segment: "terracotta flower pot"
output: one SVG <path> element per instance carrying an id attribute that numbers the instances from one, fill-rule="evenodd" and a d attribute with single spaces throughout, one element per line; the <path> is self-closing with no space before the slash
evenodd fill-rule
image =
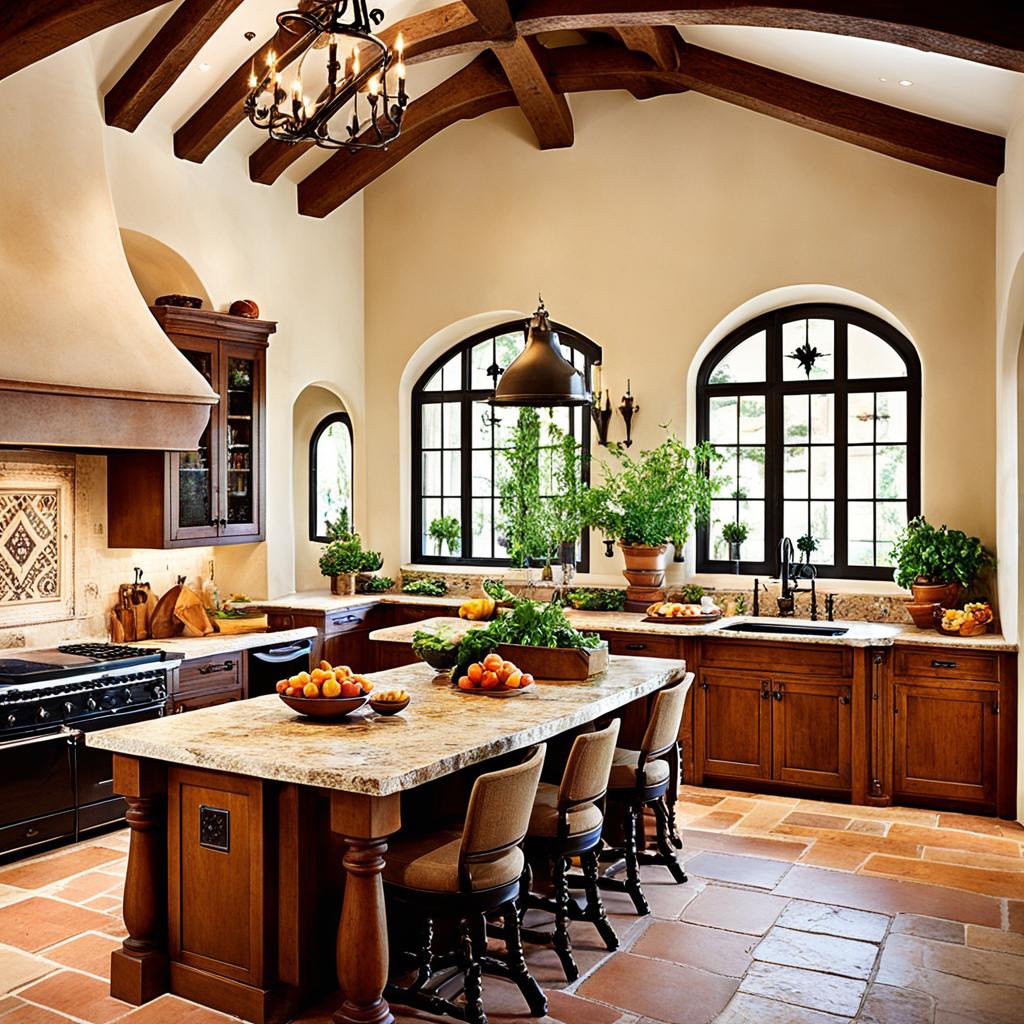
<path id="1" fill-rule="evenodd" d="M 626 569 L 633 571 L 665 571 L 667 563 L 668 544 L 662 544 L 657 546 L 639 545 L 629 545 L 620 540 L 619 545 L 623 553 Z"/>
<path id="2" fill-rule="evenodd" d="M 344 575 L 336 575 L 330 577 L 331 585 L 331 594 L 337 596 L 350 596 L 356 594 L 356 574 L 346 574 Z"/>
<path id="3" fill-rule="evenodd" d="M 657 546 L 637 545 L 629 545 L 620 540 L 620 545 L 625 561 L 624 573 L 630 585 L 627 589 L 627 608 L 635 611 L 643 602 L 644 606 L 665 598 L 663 589 L 668 557 L 668 543 Z"/>
<path id="4" fill-rule="evenodd" d="M 926 630 L 934 628 L 936 621 L 936 616 L 940 607 L 939 603 L 931 602 L 927 603 L 909 603 L 904 607 L 918 629 Z"/>
<path id="5" fill-rule="evenodd" d="M 916 582 L 911 586 L 915 605 L 937 604 L 943 607 L 951 607 L 959 598 L 963 589 L 959 583 L 933 584 Z"/>

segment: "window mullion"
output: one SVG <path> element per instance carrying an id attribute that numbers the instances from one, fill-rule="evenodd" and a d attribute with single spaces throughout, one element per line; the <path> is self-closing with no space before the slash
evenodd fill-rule
<path id="1" fill-rule="evenodd" d="M 848 468 L 849 462 L 848 439 L 848 405 L 849 387 L 847 361 L 847 323 L 837 319 L 835 328 L 836 334 L 835 373 L 837 384 L 835 400 L 834 427 L 835 451 L 835 476 L 834 545 L 833 572 L 840 577 L 846 577 L 849 571 L 848 502 Z"/>

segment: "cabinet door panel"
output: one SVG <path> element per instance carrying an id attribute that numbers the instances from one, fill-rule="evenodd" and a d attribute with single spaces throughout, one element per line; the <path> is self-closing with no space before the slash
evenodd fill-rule
<path id="1" fill-rule="evenodd" d="M 849 789 L 852 777 L 851 758 L 852 720 L 850 687 L 831 683 L 792 681 L 772 681 L 773 761 L 773 777 L 778 781 L 801 785 Z"/>
<path id="2" fill-rule="evenodd" d="M 358 629 L 326 637 L 323 642 L 322 657 L 334 666 L 348 665 L 355 673 L 362 674 L 375 670 L 373 662 L 372 642 L 368 639 L 369 629 Z"/>
<path id="3" fill-rule="evenodd" d="M 997 713 L 998 692 L 989 688 L 934 687 L 898 682 L 895 687 L 895 732 L 894 786 L 896 793 L 992 803 L 995 799 L 998 764 Z"/>
<path id="4" fill-rule="evenodd" d="M 769 778 L 771 767 L 771 702 L 768 698 L 768 680 L 732 673 L 702 672 L 697 692 L 695 752 L 705 774 L 749 778 Z"/>

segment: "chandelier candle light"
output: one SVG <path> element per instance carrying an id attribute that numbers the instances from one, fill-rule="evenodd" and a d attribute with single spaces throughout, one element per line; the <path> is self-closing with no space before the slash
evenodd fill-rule
<path id="1" fill-rule="evenodd" d="M 274 50 L 267 54 L 265 73 L 260 77 L 253 65 L 244 111 L 252 124 L 268 132 L 272 139 L 288 143 L 309 142 L 326 149 L 383 148 L 399 136 L 407 100 L 402 34 L 398 34 L 393 51 L 371 31 L 385 17 L 380 9 L 368 9 L 367 0 L 325 0 L 277 15 L 278 26 L 296 35 L 308 36 L 309 42 L 298 62 L 296 76 L 286 89 Z M 326 56 L 322 66 L 306 60 L 315 50 Z M 331 121 L 344 127 L 332 135 Z"/>

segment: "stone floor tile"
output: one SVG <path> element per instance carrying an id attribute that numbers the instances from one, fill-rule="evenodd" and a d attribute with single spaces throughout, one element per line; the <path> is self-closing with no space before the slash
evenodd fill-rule
<path id="1" fill-rule="evenodd" d="M 736 989 L 738 981 L 688 967 L 645 958 L 628 953 L 622 953 L 610 959 L 580 985 L 577 992 L 580 996 L 611 1004 L 625 1010 L 671 1024 L 710 1024 L 726 1006 Z"/>
<path id="2" fill-rule="evenodd" d="M 1024 898 L 1024 872 L 998 871 L 881 855 L 873 855 L 862 868 L 861 873 L 906 879 L 1003 898 Z"/>
<path id="3" fill-rule="evenodd" d="M 75 847 L 57 854 L 28 860 L 0 869 L 0 884 L 11 885 L 24 889 L 37 889 L 88 870 L 98 865 L 122 859 L 124 853 L 102 846 Z"/>
<path id="4" fill-rule="evenodd" d="M 693 899 L 706 887 L 706 881 L 692 876 L 685 884 L 675 883 L 668 874 L 667 869 L 658 869 L 664 873 L 664 879 L 657 881 L 643 879 L 643 889 L 654 917 L 666 920 L 676 920 Z"/>
<path id="5" fill-rule="evenodd" d="M 0 946 L 0 994 L 10 993 L 55 970 L 54 964 L 40 956 L 36 956 L 8 946 Z"/>
<path id="6" fill-rule="evenodd" d="M 721 831 L 726 831 L 741 820 L 743 815 L 739 813 L 722 811 L 716 808 L 711 812 L 689 820 L 687 824 L 688 828 L 704 830 Z"/>
<path id="7" fill-rule="evenodd" d="M 86 901 L 80 904 L 86 908 L 108 913 L 122 907 L 123 899 L 107 895 L 102 895 Z"/>
<path id="8" fill-rule="evenodd" d="M 710 885 L 695 898 L 683 912 L 680 920 L 753 935 L 763 935 L 772 926 L 787 903 L 785 899 L 767 894 L 717 885 Z"/>
<path id="9" fill-rule="evenodd" d="M 27 890 L 12 886 L 0 884 L 0 908 L 27 898 L 31 894 Z"/>
<path id="10" fill-rule="evenodd" d="M 121 946 L 120 941 L 110 936 L 88 933 L 47 949 L 44 954 L 48 960 L 109 980 L 111 952 Z"/>
<path id="11" fill-rule="evenodd" d="M 810 812 L 802 810 L 792 811 L 783 821 L 784 824 L 822 829 L 841 831 L 851 824 L 851 818 Z"/>
<path id="12" fill-rule="evenodd" d="M 857 806 L 855 810 L 848 804 L 843 804 L 809 799 L 798 802 L 797 809 L 813 813 L 830 814 L 842 817 L 848 817 L 855 813 L 857 818 L 880 820 L 886 822 L 901 822 L 909 824 L 916 824 L 932 827 L 936 825 L 938 820 L 938 812 L 914 808 Z"/>
<path id="13" fill-rule="evenodd" d="M 858 1024 L 933 1024 L 935 1011 L 933 998 L 925 993 L 878 984 L 874 984 L 870 988 L 857 1020 Z"/>
<path id="14" fill-rule="evenodd" d="M 795 865 L 773 892 L 777 895 L 795 897 L 815 902 L 828 903 L 892 915 L 902 911 L 995 927 L 1001 926 L 1002 911 L 999 899 L 966 892 L 957 892 L 940 886 L 861 875 Z"/>
<path id="15" fill-rule="evenodd" d="M 238 1019 L 172 995 L 166 994 L 138 1008 L 132 1008 L 128 1014 L 119 1020 L 125 1024 L 228 1024 Z"/>
<path id="16" fill-rule="evenodd" d="M 868 982 L 809 970 L 760 962 L 755 962 L 741 982 L 739 991 L 838 1015 L 852 1017 L 856 1015 L 867 987 Z"/>
<path id="17" fill-rule="evenodd" d="M 1020 990 L 1021 1015 L 1024 1019 L 1024 970 L 1018 955 L 989 949 L 968 947 L 926 940 L 921 940 L 925 942 L 924 955 L 924 966 L 930 970 L 990 984 L 1012 984 Z"/>
<path id="18" fill-rule="evenodd" d="M 716 805 L 716 810 L 741 814 L 745 816 L 759 807 L 760 803 L 756 797 L 727 797 L 720 804 Z"/>
<path id="19" fill-rule="evenodd" d="M 848 844 L 841 839 L 830 840 L 822 838 L 815 841 L 801 857 L 799 863 L 824 868 L 853 872 L 860 868 L 872 854 L 867 852 L 855 845 Z"/>
<path id="20" fill-rule="evenodd" d="M 983 853 L 953 849 L 926 847 L 922 848 L 922 859 L 930 861 L 972 867 L 1006 871 L 1024 871 L 1024 859 L 1018 856 L 1009 857 L 999 854 Z"/>
<path id="21" fill-rule="evenodd" d="M 96 871 L 83 874 L 49 888 L 46 895 L 71 902 L 83 904 L 101 894 L 115 893 L 123 888 L 116 879 L 105 873 Z"/>
<path id="22" fill-rule="evenodd" d="M 852 1018 L 838 1016 L 738 992 L 730 1002 L 723 1013 L 717 1018 L 715 1024 L 844 1024 Z"/>
<path id="23" fill-rule="evenodd" d="M 760 858 L 703 852 L 687 861 L 686 866 L 687 873 L 706 878 L 765 889 L 771 889 L 777 885 L 789 869 L 787 864 Z"/>
<path id="24" fill-rule="evenodd" d="M 738 978 L 742 977 L 752 960 L 751 952 L 758 941 L 757 937 L 678 921 L 674 922 L 653 922 L 633 945 L 631 951 L 635 954 L 673 962 L 717 974 Z"/>
<path id="25" fill-rule="evenodd" d="M 830 830 L 790 824 L 783 822 L 774 830 L 773 834 L 793 836 L 815 841 L 812 849 L 817 849 L 827 845 L 838 850 L 846 849 L 863 853 L 864 857 L 877 853 L 908 857 L 916 857 L 920 855 L 921 847 L 913 841 L 859 832 Z"/>
<path id="26" fill-rule="evenodd" d="M 850 823 L 846 830 L 850 832 L 881 836 L 886 834 L 887 826 L 885 822 L 867 819 L 861 819 L 855 818 Z M 851 808 L 851 813 L 856 813 L 857 808 Z"/>
<path id="27" fill-rule="evenodd" d="M 797 930 L 878 943 L 882 941 L 889 927 L 890 919 L 885 915 L 805 901 L 792 901 L 783 912 L 778 921 L 779 926 Z"/>
<path id="28" fill-rule="evenodd" d="M 967 926 L 966 937 L 968 946 L 993 950 L 1024 956 L 1024 935 L 1019 933 L 1006 930 L 971 925 Z"/>
<path id="29" fill-rule="evenodd" d="M 111 925 L 112 920 L 110 916 L 59 901 L 40 897 L 32 897 L 0 909 L 0 935 L 6 943 L 30 952 L 34 952 L 86 931 L 93 930 L 103 930 Z"/>
<path id="30" fill-rule="evenodd" d="M 940 813 L 938 820 L 939 827 L 949 829 L 967 831 L 996 836 L 1017 837 L 1019 841 L 1024 842 L 1024 827 L 1017 822 L 1010 821 L 984 816 L 954 813 Z"/>
<path id="31" fill-rule="evenodd" d="M 72 970 L 60 970 L 18 993 L 23 998 L 61 1013 L 72 1015 L 91 1024 L 107 1024 L 132 1009 L 130 1005 L 109 996 L 109 983 Z"/>
<path id="32" fill-rule="evenodd" d="M 1007 906 L 1007 927 L 1012 931 L 1019 933 L 1024 933 L 1024 902 L 1014 901 L 1008 901 Z"/>
<path id="33" fill-rule="evenodd" d="M 23 1001 L 14 996 L 6 995 L 8 996 L 0 996 L 0 1017 L 22 1005 Z"/>
<path id="34" fill-rule="evenodd" d="M 768 832 L 791 812 L 790 805 L 784 804 L 767 803 L 758 801 L 753 810 L 745 814 L 740 826 L 744 831 L 761 833 Z"/>
<path id="35" fill-rule="evenodd" d="M 959 922 L 912 914 L 898 914 L 893 921 L 892 931 L 896 933 L 905 934 L 957 944 L 965 944 L 965 925 Z"/>
<path id="36" fill-rule="evenodd" d="M 562 992 L 555 991 L 547 993 L 548 1001 L 548 1016 L 564 1024 L 616 1024 L 622 1017 L 621 1010 Z"/>
<path id="37" fill-rule="evenodd" d="M 73 1019 L 68 1016 L 43 1007 L 28 1003 L 23 1003 L 22 1005 L 6 1014 L 1 1018 L 8 1024 L 66 1024 Z"/>
<path id="38" fill-rule="evenodd" d="M 754 959 L 781 965 L 826 972 L 858 979 L 869 979 L 879 950 L 874 944 L 856 940 L 796 931 L 776 925 L 761 941 L 754 951 Z"/>
<path id="39" fill-rule="evenodd" d="M 681 835 L 685 850 L 692 850 L 722 852 L 790 862 L 796 861 L 808 846 L 808 842 L 782 838 L 770 838 L 742 836 L 735 832 L 723 833 L 683 829 Z"/>
<path id="40" fill-rule="evenodd" d="M 888 838 L 905 840 L 924 846 L 1003 855 L 1019 858 L 1021 854 L 1019 841 L 997 836 L 991 836 L 939 828 L 924 827 L 902 823 L 895 823 L 889 829 Z"/>

